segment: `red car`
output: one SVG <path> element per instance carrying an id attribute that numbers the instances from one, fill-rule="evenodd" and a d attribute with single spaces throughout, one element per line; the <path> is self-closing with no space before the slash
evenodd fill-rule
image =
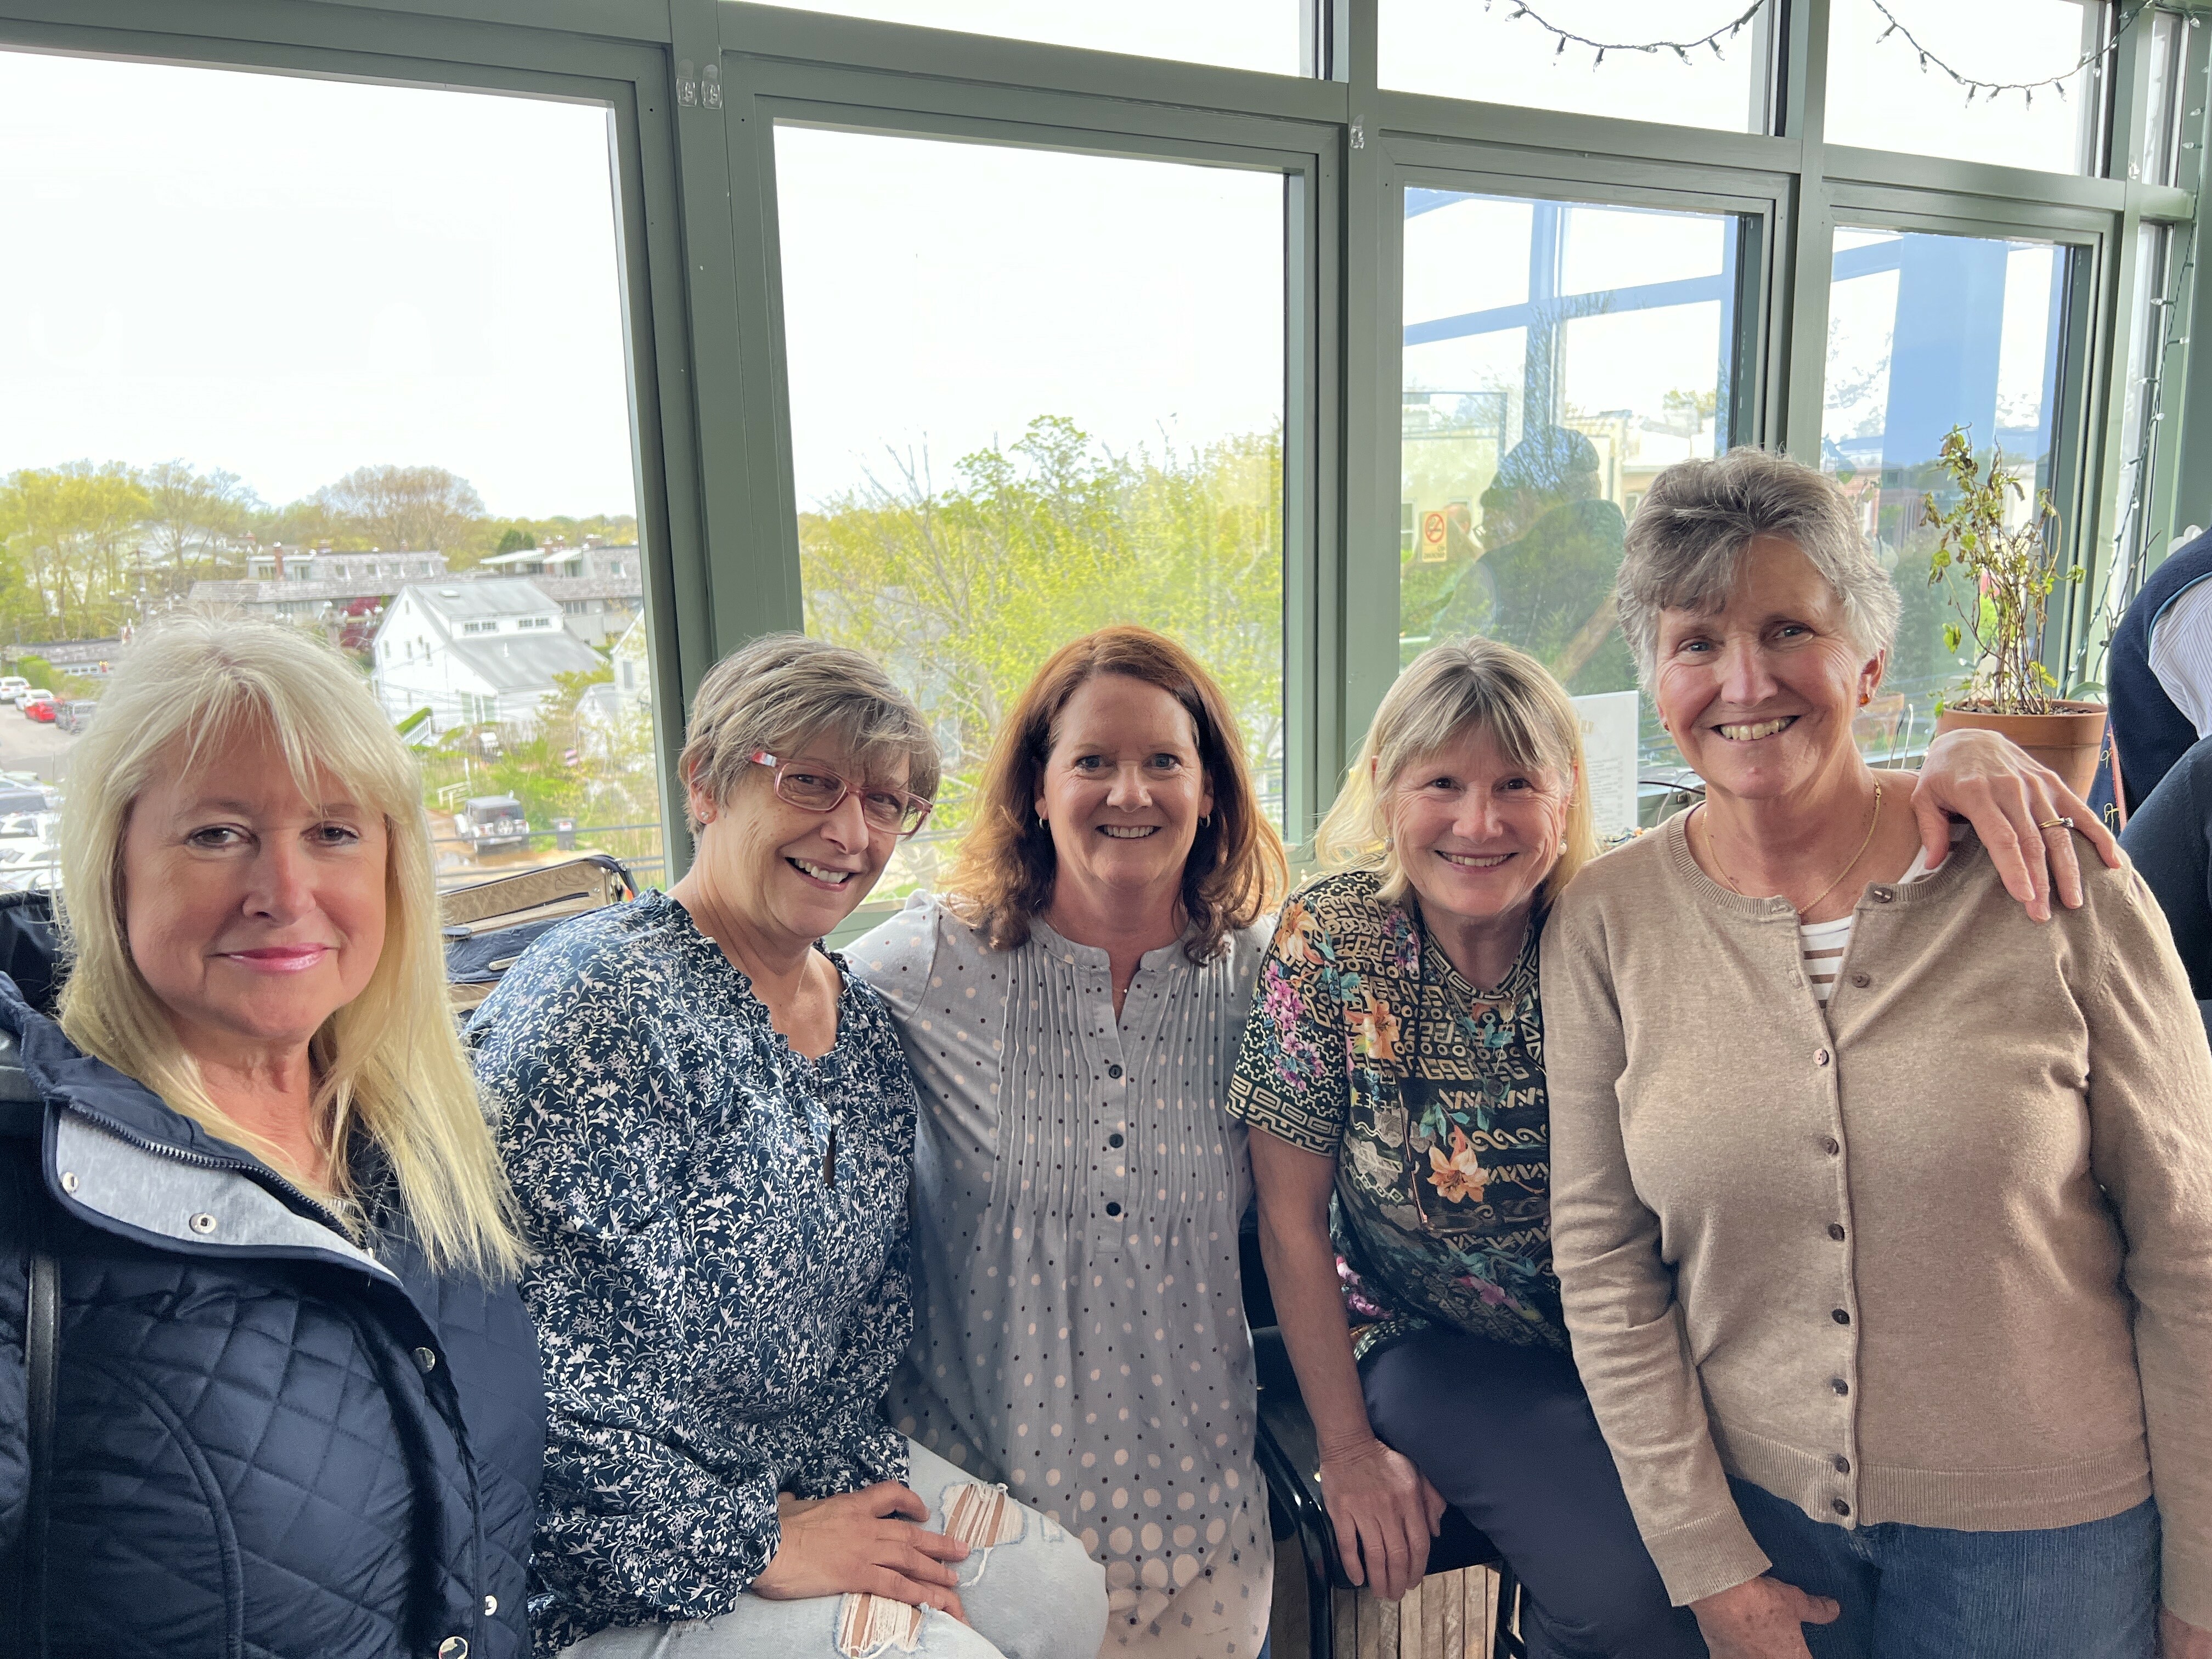
<path id="1" fill-rule="evenodd" d="M 30 702 L 24 708 L 25 715 L 31 720 L 52 724 L 57 719 L 58 706 L 55 701 L 49 700 Z"/>

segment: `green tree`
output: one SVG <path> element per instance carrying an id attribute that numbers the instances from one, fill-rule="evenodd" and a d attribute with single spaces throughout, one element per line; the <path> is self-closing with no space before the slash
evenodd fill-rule
<path id="1" fill-rule="evenodd" d="M 1225 438 L 1191 452 L 1112 453 L 1063 416 L 1040 416 L 1009 450 L 979 452 L 957 463 L 958 483 L 940 489 L 914 469 L 892 483 L 853 490 L 800 520 L 809 630 L 876 655 L 915 696 L 933 721 L 948 763 L 933 830 L 940 840 L 964 826 L 986 749 L 1013 699 L 1049 653 L 1069 639 L 1115 621 L 1154 626 L 1191 648 L 1220 681 L 1237 713 L 1250 760 L 1263 777 L 1279 772 L 1282 726 L 1282 465 L 1279 432 Z"/>
<path id="2" fill-rule="evenodd" d="M 461 548 L 473 526 L 485 516 L 483 501 L 472 484 L 441 467 L 382 465 L 360 467 L 318 492 L 315 500 L 367 545 L 390 550 L 446 550 Z"/>
<path id="3" fill-rule="evenodd" d="M 82 460 L 52 468 L 19 470 L 0 485 L 0 535 L 36 594 L 36 611 L 25 618 L 26 631 L 40 638 L 97 637 L 110 632 L 134 609 L 125 591 L 125 558 L 152 505 L 137 474 L 124 463 Z"/>
<path id="4" fill-rule="evenodd" d="M 183 460 L 169 460 L 148 468 L 140 477 L 148 504 L 141 545 L 157 568 L 155 579 L 158 590 L 180 597 L 189 592 L 191 583 L 237 563 L 250 522 L 266 507 L 237 475 L 219 470 L 201 474 Z"/>

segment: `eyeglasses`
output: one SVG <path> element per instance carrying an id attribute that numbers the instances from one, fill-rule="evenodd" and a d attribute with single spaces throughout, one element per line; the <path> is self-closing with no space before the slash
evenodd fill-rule
<path id="1" fill-rule="evenodd" d="M 907 838 L 921 828 L 933 810 L 933 802 L 903 791 L 867 788 L 854 784 L 815 763 L 805 760 L 783 761 L 764 750 L 750 755 L 751 763 L 772 768 L 775 793 L 787 803 L 811 812 L 826 813 L 836 809 L 849 794 L 860 798 L 863 817 L 871 828 Z"/>

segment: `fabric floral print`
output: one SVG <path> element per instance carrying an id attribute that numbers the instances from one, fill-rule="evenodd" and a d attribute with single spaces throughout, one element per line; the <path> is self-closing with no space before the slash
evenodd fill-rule
<path id="1" fill-rule="evenodd" d="M 1358 1353 L 1434 1321 L 1514 1343 L 1567 1347 L 1550 1253 L 1548 1127 L 1537 964 L 1540 914 L 1513 968 L 1493 994 L 1479 994 L 1430 942 L 1408 908 L 1382 903 L 1375 874 L 1353 871 L 1314 882 L 1286 907 L 1265 964 L 1230 1098 L 1230 1110 L 1251 1124 L 1339 1164 L 1332 1228 Z"/>

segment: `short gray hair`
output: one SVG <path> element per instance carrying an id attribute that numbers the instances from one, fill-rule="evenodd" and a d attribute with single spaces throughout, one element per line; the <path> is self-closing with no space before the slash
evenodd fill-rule
<path id="1" fill-rule="evenodd" d="M 1656 676 L 1661 615 L 1669 609 L 1711 612 L 1723 603 L 1754 538 L 1769 535 L 1793 544 L 1836 592 L 1853 645 L 1869 657 L 1890 649 L 1902 605 L 1894 585 L 1859 527 L 1851 506 L 1831 478 L 1795 460 L 1744 446 L 1716 459 L 1677 463 L 1656 477 L 1628 526 L 1615 592 L 1619 622 L 1647 689 Z"/>
<path id="2" fill-rule="evenodd" d="M 679 768 L 680 776 L 718 804 L 726 801 L 759 751 L 786 758 L 819 739 L 836 743 L 874 781 L 891 777 L 900 759 L 907 763 L 906 790 L 933 799 L 941 775 L 938 746 L 920 709 L 875 661 L 860 652 L 797 634 L 778 632 L 757 638 L 717 664 L 705 677 L 693 702 Z"/>

